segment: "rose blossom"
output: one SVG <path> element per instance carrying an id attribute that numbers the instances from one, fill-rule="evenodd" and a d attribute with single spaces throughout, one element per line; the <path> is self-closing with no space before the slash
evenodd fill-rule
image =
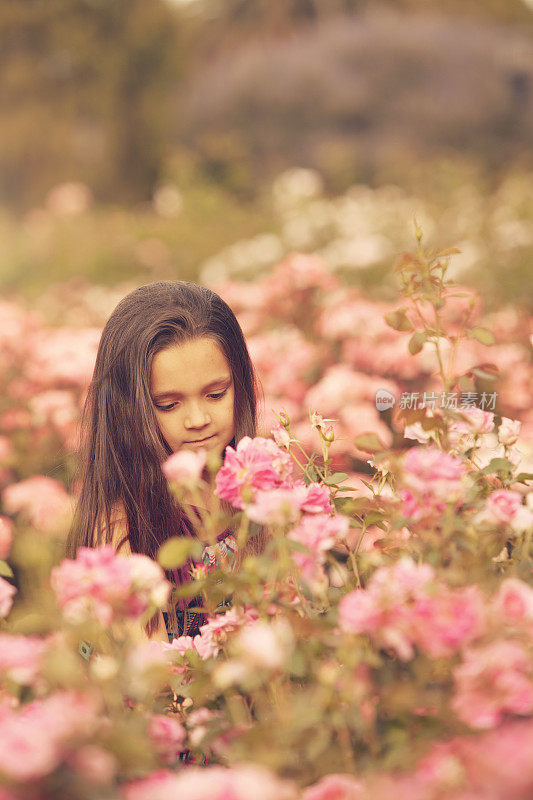
<path id="1" fill-rule="evenodd" d="M 297 526 L 288 533 L 288 538 L 304 545 L 319 559 L 337 542 L 344 539 L 348 531 L 349 521 L 347 517 L 341 515 L 331 516 L 324 514 L 305 515 Z"/>
<path id="2" fill-rule="evenodd" d="M 476 585 L 453 591 L 444 588 L 434 593 L 419 597 L 415 601 L 411 620 L 414 632 L 414 639 L 418 647 L 433 658 L 450 657 L 461 648 L 483 633 L 486 627 L 484 598 Z"/>
<path id="3" fill-rule="evenodd" d="M 145 778 L 123 785 L 121 796 L 122 800 L 168 800 L 172 798 L 185 798 L 191 800 L 251 800 L 296 800 L 297 794 L 296 789 L 292 783 L 280 779 L 263 767 L 247 765 L 230 768 L 216 766 L 200 768 L 190 768 L 179 773 L 159 772 Z"/>
<path id="4" fill-rule="evenodd" d="M 206 450 L 194 451 L 183 449 L 169 456 L 163 465 L 163 472 L 168 480 L 179 485 L 189 486 L 198 483 L 201 478 L 203 470 L 206 464 Z"/>
<path id="5" fill-rule="evenodd" d="M 520 579 L 514 578 L 506 578 L 502 582 L 497 594 L 493 597 L 492 606 L 501 617 L 505 620 L 506 624 L 525 624 L 533 636 L 533 588 Z"/>
<path id="6" fill-rule="evenodd" d="M 479 521 L 497 525 L 503 524 L 508 525 L 516 532 L 520 532 L 526 529 L 533 524 L 533 513 L 526 507 L 522 503 L 521 495 L 517 492 L 505 489 L 501 489 L 491 493 L 486 500 L 485 507 L 478 516 Z"/>
<path id="7" fill-rule="evenodd" d="M 0 632 L 0 674 L 21 685 L 30 685 L 38 675 L 44 655 L 49 645 L 46 641 L 35 636 L 12 635 L 8 633 Z"/>
<path id="8" fill-rule="evenodd" d="M 13 538 L 14 526 L 11 520 L 7 517 L 0 515 L 0 559 L 4 559 L 8 556 L 12 541 Z"/>
<path id="9" fill-rule="evenodd" d="M 13 604 L 13 598 L 17 591 L 15 587 L 3 578 L 0 576 L 0 618 L 6 617 L 9 613 Z"/>
<path id="10" fill-rule="evenodd" d="M 151 605 L 163 607 L 171 589 L 160 566 L 145 556 L 137 554 L 122 556 L 116 553 L 112 544 L 101 548 L 78 548 L 76 560 L 66 559 L 51 571 L 51 583 L 58 603 L 64 614 L 73 622 L 80 622 L 92 614 L 104 625 L 110 624 L 115 614 L 123 614 L 131 618 L 139 618 Z"/>
<path id="11" fill-rule="evenodd" d="M 46 533 L 53 534 L 68 527 L 72 518 L 73 510 L 72 498 L 68 494 L 63 485 L 58 481 L 43 475 L 36 475 L 5 488 L 2 494 L 2 498 L 5 510 L 11 514 L 22 513 L 31 525 Z"/>
<path id="12" fill-rule="evenodd" d="M 246 502 L 252 501 L 257 490 L 264 490 L 282 486 L 287 486 L 292 472 L 292 460 L 289 454 L 281 450 L 273 441 L 259 437 L 243 437 L 238 444 L 236 450 L 227 445 L 224 463 L 216 477 L 216 488 L 215 492 L 221 499 L 229 501 L 234 507 L 243 509 Z"/>
<path id="13" fill-rule="evenodd" d="M 498 429 L 498 439 L 501 444 L 508 446 L 515 444 L 518 439 L 522 423 L 517 420 L 512 420 L 506 417 L 502 417 L 501 423 Z"/>
<path id="14" fill-rule="evenodd" d="M 339 623 L 341 630 L 347 633 L 369 635 L 378 646 L 393 649 L 401 660 L 408 660 L 413 657 L 416 631 L 413 621 L 412 604 L 418 598 L 425 595 L 424 588 L 434 580 L 434 572 L 431 566 L 426 564 L 417 565 L 407 556 L 392 566 L 378 568 L 371 578 L 366 589 L 357 589 L 345 595 L 339 604 Z"/>
<path id="15" fill-rule="evenodd" d="M 148 732 L 149 738 L 156 752 L 165 763 L 172 764 L 177 760 L 186 736 L 185 730 L 181 724 L 175 719 L 167 715 L 155 714 L 151 714 L 148 723 Z"/>
<path id="16" fill-rule="evenodd" d="M 77 749 L 73 755 L 69 762 L 70 766 L 83 777 L 84 780 L 89 782 L 98 786 L 107 786 L 113 779 L 117 771 L 118 765 L 114 756 L 109 752 L 101 747 L 95 745 L 87 744 Z"/>
<path id="17" fill-rule="evenodd" d="M 413 447 L 407 453 L 404 460 L 404 481 L 408 489 L 421 495 L 429 493 L 438 499 L 446 501 L 452 496 L 462 495 L 462 479 L 465 473 L 463 461 L 440 450 L 436 447 Z"/>
<path id="18" fill-rule="evenodd" d="M 533 711 L 533 699 L 532 664 L 529 655 L 521 645 L 510 641 L 496 641 L 484 646 L 465 651 L 462 662 L 453 670 L 457 690 L 451 704 L 458 717 L 469 726 L 475 728 L 492 728 L 500 723 L 506 712 L 527 715 Z"/>
<path id="19" fill-rule="evenodd" d="M 269 623 L 259 620 L 255 620 L 241 628 L 235 640 L 233 648 L 249 667 L 254 668 L 275 670 L 281 668 L 286 663 L 294 648 L 294 636 L 291 628 L 287 620 L 277 619 Z"/>

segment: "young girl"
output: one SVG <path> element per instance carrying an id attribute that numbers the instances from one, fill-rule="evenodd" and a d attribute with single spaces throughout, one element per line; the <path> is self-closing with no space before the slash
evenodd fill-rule
<path id="1" fill-rule="evenodd" d="M 194 509 L 184 510 L 170 494 L 161 466 L 170 454 L 184 448 L 194 450 L 204 448 L 222 455 L 227 444 L 235 445 L 242 437 L 256 435 L 256 381 L 242 331 L 230 307 L 217 295 L 208 289 L 184 281 L 165 281 L 139 287 L 117 305 L 103 331 L 84 413 L 85 441 L 81 464 L 81 490 L 75 522 L 66 548 L 73 557 L 78 547 L 113 543 L 121 553 L 136 552 L 155 558 L 162 543 L 172 536 L 194 535 Z M 162 637 L 196 633 L 202 615 L 186 626 L 186 610 L 167 609 L 164 629 L 160 615 L 151 620 L 146 629 L 149 636 Z M 173 571 L 172 579 L 177 583 L 188 579 L 186 570 Z M 228 531 L 220 533 L 222 543 Z M 207 507 L 213 498 L 206 498 Z"/>

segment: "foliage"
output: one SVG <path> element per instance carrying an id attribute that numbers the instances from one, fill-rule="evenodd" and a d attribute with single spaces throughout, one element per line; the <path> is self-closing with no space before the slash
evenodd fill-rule
<path id="1" fill-rule="evenodd" d="M 263 526 L 269 534 L 264 552 L 247 556 L 235 572 L 221 556 L 212 571 L 196 562 L 191 583 L 174 589 L 174 597 L 199 603 L 209 617 L 197 637 L 181 636 L 170 644 L 141 642 L 141 624 L 165 602 L 169 588 L 159 567 L 148 559 L 120 556 L 107 549 L 80 552 L 76 561 L 61 561 L 61 545 L 56 536 L 66 524 L 59 487 L 29 485 L 10 483 L 3 492 L 4 510 L 17 519 L 16 535 L 6 518 L 0 526 L 0 557 L 7 557 L 0 582 L 1 633 L 0 774 L 6 798 L 192 798 L 257 797 L 317 800 L 329 797 L 385 800 L 401 792 L 421 800 L 495 799 L 526 800 L 533 786 L 531 759 L 533 699 L 532 477 L 519 466 L 520 421 L 450 399 L 493 380 L 494 368 L 474 360 L 465 371 L 462 354 L 465 347 L 480 355 L 491 341 L 489 328 L 479 323 L 479 305 L 474 293 L 461 290 L 447 279 L 450 251 L 424 251 L 419 231 L 417 251 L 402 255 L 396 267 L 402 289 L 401 303 L 385 308 L 390 336 L 382 350 L 399 340 L 406 355 L 401 369 L 424 379 L 426 395 L 422 408 L 402 407 L 355 435 L 345 419 L 324 418 L 313 403 L 303 437 L 302 410 L 310 398 L 294 364 L 287 365 L 291 380 L 283 383 L 285 358 L 276 353 L 267 378 L 280 392 L 305 391 L 291 399 L 297 423 L 281 410 L 271 439 L 256 437 L 227 448 L 223 466 L 209 464 L 219 498 L 232 504 L 236 513 L 199 522 L 197 538 L 212 547 L 218 530 L 230 525 L 241 547 Z M 258 324 L 271 309 L 309 338 L 315 317 L 323 331 L 340 335 L 343 303 L 350 309 L 346 322 L 373 335 L 363 301 L 346 295 L 317 259 L 300 255 L 257 286 L 233 287 L 234 297 L 248 298 L 248 325 Z M 45 351 L 32 350 L 33 382 L 47 376 L 58 392 L 69 381 L 81 392 L 89 365 L 60 356 L 66 340 L 60 336 Z M 164 468 L 181 502 L 193 502 L 206 477 L 199 454 L 176 453 Z M 160 552 L 166 568 L 198 560 L 196 551 L 169 541 Z M 355 387 L 353 383 L 332 383 L 322 397 L 343 412 Z M 5 362 L 14 371 L 15 315 L 3 346 Z M 338 464 L 364 463 L 372 453 L 364 480 L 340 471 Z M 293 340 L 292 349 L 307 369 L 304 344 Z M 61 414 L 41 429 L 64 432 Z M 25 384 L 19 374 L 17 391 L 24 397 Z"/>

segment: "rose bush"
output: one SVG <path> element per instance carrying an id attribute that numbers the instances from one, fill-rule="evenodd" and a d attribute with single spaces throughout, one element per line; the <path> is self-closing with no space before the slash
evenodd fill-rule
<path id="1" fill-rule="evenodd" d="M 293 257 L 251 294 L 249 287 L 225 287 L 257 344 L 267 402 L 262 435 L 228 448 L 220 469 L 197 453 L 172 455 L 164 469 L 180 500 L 193 502 L 211 469 L 219 495 L 236 513 L 212 519 L 205 538 L 231 524 L 241 547 L 263 527 L 268 535 L 263 552 L 245 557 L 234 572 L 224 558 L 211 571 L 194 568 L 192 583 L 174 589 L 174 599 L 198 597 L 207 616 L 198 635 L 148 643 L 141 628 L 166 603 L 169 588 L 160 566 L 142 556 L 120 556 L 110 547 L 79 551 L 76 560 L 63 560 L 62 540 L 75 485 L 56 484 L 43 474 L 50 470 L 68 480 L 73 456 L 52 462 L 59 443 L 70 448 L 88 373 L 86 353 L 71 371 L 53 362 L 51 347 L 70 353 L 60 331 L 42 338 L 43 347 L 29 346 L 22 333 L 35 343 L 47 325 L 13 305 L 1 341 L 0 371 L 7 395 L 0 415 L 3 494 L 0 533 L 0 796 L 11 800 L 204 797 L 315 800 L 387 800 L 401 793 L 418 800 L 527 800 L 533 791 L 533 634 L 531 446 L 531 415 L 514 404 L 509 382 L 517 363 L 530 376 L 522 330 L 500 317 L 498 344 L 484 325 L 478 303 L 446 280 L 447 253 L 425 253 L 421 247 L 398 262 L 403 305 L 372 304 L 330 277 L 318 258 Z M 164 568 L 185 566 L 190 553 L 184 548 L 165 548 Z M 461 405 L 460 399 L 497 393 L 494 409 Z M 383 389 L 395 396 L 395 405 L 378 411 L 374 395 Z M 298 348 L 305 341 L 304 351 L 285 361 L 282 347 Z M 399 401 L 405 393 L 418 394 L 421 403 Z M 275 321 L 286 327 L 286 336 L 271 333 Z M 268 363 L 270 335 L 276 357 Z M 92 343 L 91 335 L 81 332 L 79 342 Z"/>

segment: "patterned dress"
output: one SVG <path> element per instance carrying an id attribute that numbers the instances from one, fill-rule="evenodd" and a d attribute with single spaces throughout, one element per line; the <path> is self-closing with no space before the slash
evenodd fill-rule
<path id="1" fill-rule="evenodd" d="M 236 540 L 233 534 L 224 531 L 219 537 L 215 545 L 205 546 L 200 560 L 194 564 L 195 568 L 203 568 L 208 572 L 212 572 L 222 564 L 233 565 L 237 546 Z M 169 642 L 180 636 L 194 636 L 200 633 L 199 628 L 205 621 L 205 613 L 176 607 L 175 612 L 176 620 L 172 620 L 169 614 L 163 612 Z M 196 607 L 201 604 L 201 597 L 194 597 L 188 603 L 188 607 Z M 180 581 L 177 573 L 174 578 L 177 585 Z"/>

